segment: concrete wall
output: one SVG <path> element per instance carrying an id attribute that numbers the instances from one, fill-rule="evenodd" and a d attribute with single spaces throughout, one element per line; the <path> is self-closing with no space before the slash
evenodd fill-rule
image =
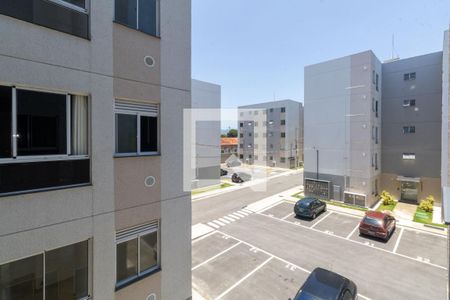
<path id="1" fill-rule="evenodd" d="M 112 154 L 114 144 L 112 103 L 113 99 L 112 34 L 113 2 L 105 1 L 92 1 L 91 6 L 91 41 L 83 39 L 4 16 L 0 16 L 0 34 L 2 38 L 0 45 L 0 83 L 89 95 L 91 119 L 91 129 L 90 152 L 92 163 L 92 180 L 93 186 L 0 198 L 0 263 L 18 259 L 91 238 L 96 241 L 93 245 L 92 285 L 92 296 L 96 299 L 114 299 L 115 273 L 115 262 L 114 195 L 113 161 Z"/>
<path id="2" fill-rule="evenodd" d="M 380 79 L 378 92 L 372 78 L 373 71 L 381 76 L 381 64 L 371 51 L 361 53 L 305 67 L 304 149 L 305 163 L 305 174 L 317 174 L 317 149 L 319 153 L 319 179 L 331 180 L 333 185 L 338 185 L 342 195 L 331 195 L 337 199 L 343 199 L 343 192 L 346 191 L 365 194 L 367 198 L 366 206 L 371 206 L 375 200 L 373 185 L 379 173 L 372 165 L 372 157 L 378 150 L 379 146 L 372 137 L 372 126 L 378 126 L 379 121 L 372 109 L 372 99 L 378 100 L 380 96 L 381 81 Z"/>
<path id="3" fill-rule="evenodd" d="M 181 170 L 183 165 L 183 109 L 191 107 L 191 1 L 179 0 L 161 1 L 161 150 L 162 154 L 161 161 L 161 263 L 162 270 L 161 284 L 161 299 L 186 299 L 191 297 L 191 210 L 190 193 L 183 190 L 183 174 Z"/>
<path id="4" fill-rule="evenodd" d="M 196 123 L 196 167 L 193 171 L 194 178 L 193 188 L 216 184 L 220 184 L 220 120 L 215 121 L 201 121 Z M 220 109 L 221 105 L 221 89 L 220 85 L 192 79 L 192 109 Z"/>
<path id="5" fill-rule="evenodd" d="M 442 186 L 446 186 L 450 185 L 449 176 L 450 171 L 449 162 L 450 145 L 449 144 L 449 115 L 450 81 L 449 71 L 450 69 L 450 51 L 449 32 L 448 30 L 444 32 L 443 52 L 442 67 L 442 117 L 441 140 L 441 174 Z"/>

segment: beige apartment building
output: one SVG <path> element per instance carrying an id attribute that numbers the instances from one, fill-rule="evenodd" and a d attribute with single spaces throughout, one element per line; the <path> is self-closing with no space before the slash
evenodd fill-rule
<path id="1" fill-rule="evenodd" d="M 182 164 L 182 110 L 191 106 L 191 37 L 190 0 L 125 0 L 103 1 L 74 0 L 5 0 L 0 3 L 0 299 L 10 300 L 23 299 L 189 299 L 191 295 L 191 217 L 190 194 L 183 191 Z"/>

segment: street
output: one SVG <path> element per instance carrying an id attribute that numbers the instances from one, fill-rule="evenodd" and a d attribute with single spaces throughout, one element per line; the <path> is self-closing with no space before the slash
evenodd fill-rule
<path id="1" fill-rule="evenodd" d="M 249 204 L 270 196 L 299 185 L 303 182 L 303 173 L 297 171 L 297 173 L 289 175 L 277 177 L 269 180 L 267 183 L 266 191 L 259 191 L 251 187 L 244 188 L 236 191 L 224 193 L 216 196 L 205 199 L 194 200 L 192 204 L 192 224 L 203 223 L 219 218 L 245 206 Z"/>
<path id="2" fill-rule="evenodd" d="M 351 279 L 357 284 L 359 297 L 363 299 L 446 299 L 447 279 L 447 256 L 445 236 L 411 228 L 398 226 L 391 238 L 387 242 L 360 236 L 358 230 L 359 217 L 329 209 L 314 220 L 298 219 L 293 214 L 293 202 L 281 199 L 274 205 L 257 212 L 253 212 L 240 207 L 256 200 L 241 199 L 243 190 L 222 195 L 220 200 L 214 199 L 215 213 L 199 216 L 193 215 L 193 219 L 200 220 L 215 230 L 193 241 L 192 255 L 193 287 L 204 299 L 286 299 L 293 297 L 310 272 L 317 267 L 324 267 Z M 225 216 L 225 212 L 230 212 L 228 216 L 217 219 L 218 215 Z M 223 196 L 235 205 L 224 201 Z M 240 193 L 240 198 L 233 194 Z M 277 193 L 273 191 L 267 194 Z"/>

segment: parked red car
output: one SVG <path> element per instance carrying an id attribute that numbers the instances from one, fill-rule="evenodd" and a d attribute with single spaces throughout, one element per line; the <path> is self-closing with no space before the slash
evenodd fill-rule
<path id="1" fill-rule="evenodd" d="M 361 235 L 367 235 L 383 239 L 383 240 L 387 241 L 395 229 L 396 227 L 396 220 L 393 216 L 388 213 L 375 211 L 368 211 L 364 217 L 361 221 L 359 227 L 359 231 Z"/>

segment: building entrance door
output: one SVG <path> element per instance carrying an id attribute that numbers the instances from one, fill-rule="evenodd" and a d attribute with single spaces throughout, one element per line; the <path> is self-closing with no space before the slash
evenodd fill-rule
<path id="1" fill-rule="evenodd" d="M 416 182 L 412 182 L 404 181 L 402 182 L 401 183 L 401 199 L 402 201 L 413 202 L 417 202 L 417 198 L 418 192 L 417 184 Z"/>

